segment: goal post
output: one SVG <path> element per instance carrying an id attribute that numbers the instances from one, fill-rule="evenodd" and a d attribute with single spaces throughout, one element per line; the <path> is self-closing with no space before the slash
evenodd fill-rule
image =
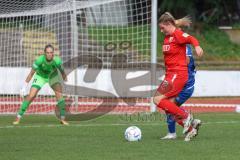
<path id="1" fill-rule="evenodd" d="M 158 1 L 156 0 L 151 0 L 152 4 L 152 8 L 151 13 L 152 14 L 151 19 L 151 65 L 151 74 L 152 72 L 151 78 L 152 90 L 154 89 L 154 85 L 152 84 L 156 84 L 156 74 L 157 58 L 157 16 L 158 10 L 157 12 Z M 156 110 L 156 106 L 153 102 L 153 98 L 152 97 L 150 104 L 150 108 L 151 112 L 155 112 Z"/>
<path id="2" fill-rule="evenodd" d="M 155 107 L 151 102 L 151 93 L 142 91 L 154 89 L 152 86 L 156 78 L 151 66 L 155 66 L 157 57 L 157 0 L 33 0 L 31 1 L 7 1 L 1 2 L 0 11 L 0 72 L 3 76 L 0 80 L 0 114 L 15 114 L 20 106 L 22 100 L 19 95 L 19 91 L 28 73 L 35 58 L 43 53 L 44 46 L 51 43 L 56 49 L 56 54 L 60 55 L 63 61 L 65 67 L 68 72 L 68 82 L 64 83 L 64 89 L 63 93 L 66 99 L 67 105 L 72 112 L 84 112 L 97 109 L 99 104 L 104 102 L 99 111 L 104 110 L 110 110 L 115 113 L 136 112 L 146 112 L 155 111 Z M 27 111 L 28 114 L 53 114 L 56 104 L 53 92 L 47 84 L 41 90 L 36 98 Z M 141 76 L 145 77 L 143 84 L 138 81 Z M 131 82 L 136 81 L 136 86 Z"/>

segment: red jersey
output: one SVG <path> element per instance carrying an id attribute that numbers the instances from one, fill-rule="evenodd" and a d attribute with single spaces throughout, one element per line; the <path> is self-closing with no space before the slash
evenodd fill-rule
<path id="1" fill-rule="evenodd" d="M 163 50 L 164 58 L 165 63 L 166 71 L 172 71 L 170 70 L 179 71 L 187 71 L 186 52 L 186 44 L 192 44 L 194 47 L 199 45 L 199 43 L 197 39 L 178 29 L 177 29 L 170 35 L 165 36 L 163 45 L 162 50 Z"/>

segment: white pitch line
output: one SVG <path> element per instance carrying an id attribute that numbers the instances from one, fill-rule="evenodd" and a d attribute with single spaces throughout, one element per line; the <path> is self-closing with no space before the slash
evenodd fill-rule
<path id="1" fill-rule="evenodd" d="M 105 106 L 130 106 L 128 105 L 137 106 L 150 106 L 150 103 L 143 102 L 139 102 L 133 103 L 128 104 L 124 102 L 107 102 L 107 103 L 105 102 L 104 105 Z M 0 105 L 21 105 L 22 102 L 20 101 L 0 101 Z M 82 101 L 78 102 L 78 105 L 89 105 L 96 106 L 101 105 L 104 101 L 96 102 L 80 102 Z M 45 101 L 41 102 L 33 102 L 32 105 L 56 105 L 56 102 L 48 101 Z M 74 104 L 74 101 L 73 102 Z"/>
<path id="2" fill-rule="evenodd" d="M 120 126 L 131 125 L 148 126 L 164 126 L 167 124 L 159 123 L 145 123 L 133 122 L 131 123 L 124 123 L 106 124 L 71 124 L 68 126 L 64 126 L 60 124 L 41 125 L 27 125 L 23 126 L 19 125 L 19 126 L 10 125 L 4 126 L 0 126 L 0 129 L 4 129 L 21 128 L 38 128 L 45 127 L 49 128 L 60 127 L 99 127 L 106 126 L 104 127 L 111 126 Z M 220 124 L 235 124 L 239 123 L 240 125 L 240 121 L 221 121 L 217 122 L 204 122 L 203 125 Z"/>
<path id="3" fill-rule="evenodd" d="M 220 108 L 223 107 L 225 108 L 230 107 L 236 107 L 239 105 L 237 104 L 224 104 L 206 103 L 185 103 L 181 106 L 186 107 L 220 107 Z M 150 106 L 150 103 L 142 102 L 133 103 L 128 104 L 124 102 L 107 102 L 109 103 L 105 103 L 104 106 L 115 106 L 128 107 L 129 105 L 132 106 L 141 107 Z M 81 105 L 83 106 L 87 105 L 88 106 L 97 106 L 101 104 L 103 102 L 78 102 L 78 105 L 81 106 Z M 0 101 L 0 105 L 21 105 L 22 102 L 10 101 Z M 32 105 L 56 105 L 56 102 L 46 101 L 44 102 L 33 102 Z"/>
<path id="4" fill-rule="evenodd" d="M 225 107 L 223 108 L 231 107 L 235 107 L 238 105 L 236 104 L 207 104 L 195 103 L 197 104 L 190 103 L 186 103 L 188 104 L 183 104 L 184 107 L 208 107 L 206 108 L 210 107 L 208 108 L 215 107 L 219 108 L 220 106 L 220 108 Z"/>

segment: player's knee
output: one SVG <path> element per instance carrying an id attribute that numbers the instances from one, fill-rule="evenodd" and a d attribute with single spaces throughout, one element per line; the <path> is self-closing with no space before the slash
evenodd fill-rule
<path id="1" fill-rule="evenodd" d="M 160 96 L 155 96 L 154 98 L 153 96 L 153 101 L 155 105 L 158 105 L 162 99 Z"/>
<path id="2" fill-rule="evenodd" d="M 27 101 L 32 102 L 36 96 L 37 95 L 28 95 L 26 99 Z"/>
<path id="3" fill-rule="evenodd" d="M 55 94 L 57 101 L 62 100 L 63 99 L 62 94 Z"/>
<path id="4" fill-rule="evenodd" d="M 153 99 L 154 104 L 157 105 L 161 102 L 161 100 L 166 98 L 166 96 L 157 91 L 154 96 Z"/>

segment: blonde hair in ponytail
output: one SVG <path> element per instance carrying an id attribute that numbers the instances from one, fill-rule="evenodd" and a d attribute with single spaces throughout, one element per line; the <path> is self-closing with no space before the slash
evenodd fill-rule
<path id="1" fill-rule="evenodd" d="M 190 16 L 186 16 L 180 19 L 175 20 L 175 23 L 177 27 L 185 27 L 183 26 L 188 27 L 192 24 L 190 23 L 192 23 L 191 18 Z"/>
<path id="2" fill-rule="evenodd" d="M 190 26 L 191 22 L 192 24 L 191 18 L 190 16 L 186 16 L 180 19 L 175 19 L 172 15 L 172 14 L 168 12 L 164 12 L 166 13 L 162 14 L 158 21 L 160 22 L 158 23 L 166 23 L 168 22 L 172 24 L 177 27 Z"/>

